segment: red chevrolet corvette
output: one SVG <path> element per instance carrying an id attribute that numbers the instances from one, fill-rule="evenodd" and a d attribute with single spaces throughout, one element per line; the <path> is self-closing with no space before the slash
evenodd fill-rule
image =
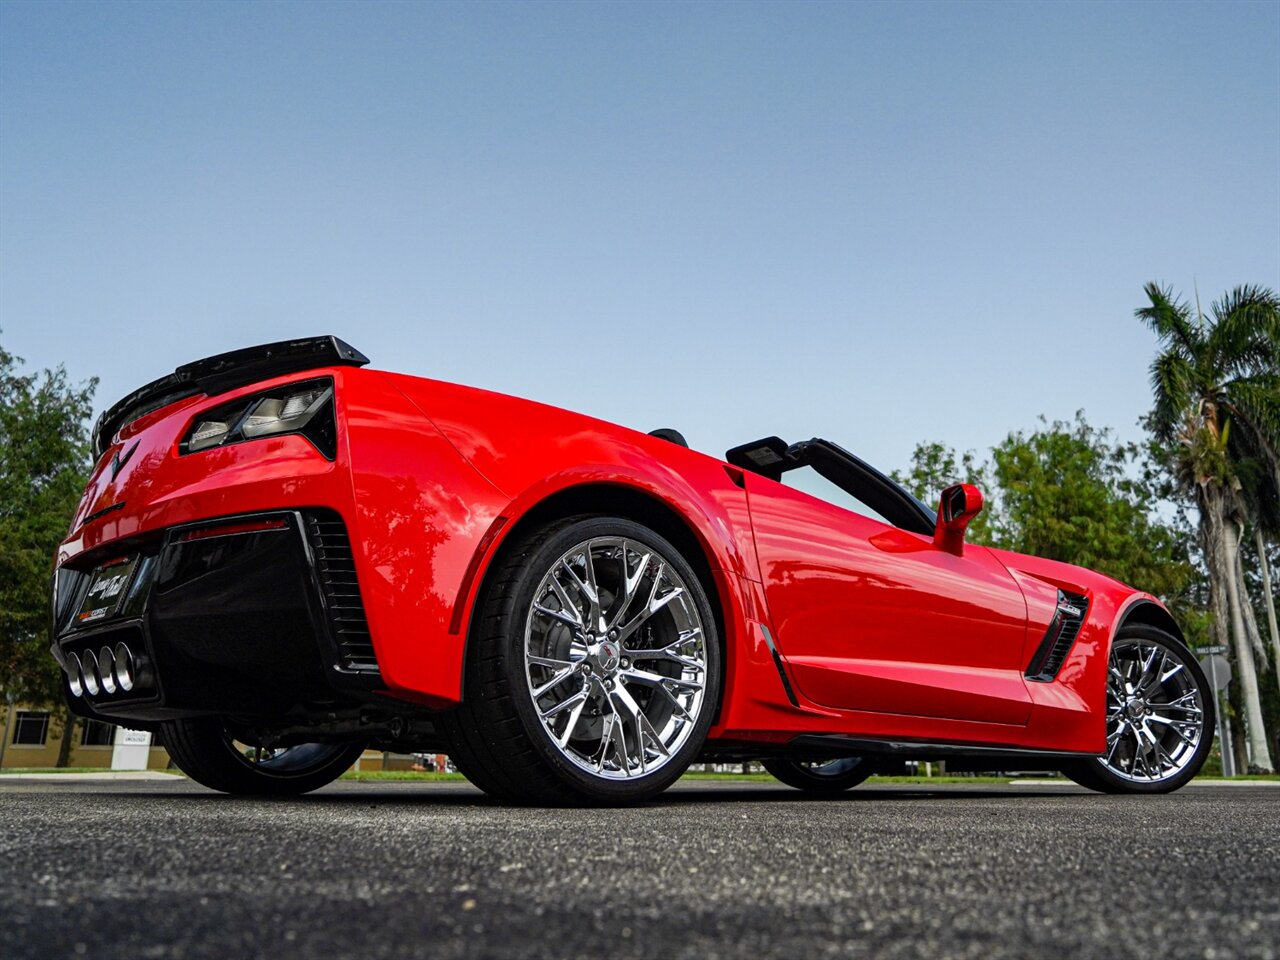
<path id="1" fill-rule="evenodd" d="M 722 461 L 691 450 L 673 429 L 646 434 L 524 400 L 442 382 L 365 369 L 367 358 L 339 339 L 324 337 L 259 346 L 195 362 L 140 389 L 105 412 L 93 431 L 97 463 L 59 555 L 53 591 L 54 647 L 72 707 L 81 715 L 160 732 L 175 762 L 196 781 L 232 793 L 300 793 L 332 781 L 366 749 L 447 752 L 474 784 L 503 801 L 544 804 L 637 802 L 658 794 L 695 761 L 759 759 L 781 781 L 809 792 L 838 792 L 907 760 L 946 760 L 950 769 L 1055 769 L 1098 791 L 1146 793 L 1174 790 L 1196 774 L 1210 748 L 1214 708 L 1207 682 L 1169 613 L 1155 598 L 1088 569 L 964 543 L 966 525 L 983 504 L 975 487 L 949 487 L 935 512 L 841 446 L 820 438 L 789 444 L 774 436 L 732 448 Z"/>

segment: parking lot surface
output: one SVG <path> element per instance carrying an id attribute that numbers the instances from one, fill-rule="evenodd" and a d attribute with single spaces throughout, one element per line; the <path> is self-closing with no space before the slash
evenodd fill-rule
<path id="1" fill-rule="evenodd" d="M 834 800 L 809 800 L 784 786 L 684 781 L 650 806 L 620 811 L 502 808 L 463 783 L 342 782 L 298 800 L 249 800 L 216 795 L 186 781 L 24 780 L 7 775 L 0 782 L 0 952 L 5 957 L 201 958 L 600 957 L 708 958 L 919 957 L 1279 958 L 1280 954 L 1280 789 L 1194 785 L 1166 798 L 1108 798 L 1065 786 L 864 786 Z"/>

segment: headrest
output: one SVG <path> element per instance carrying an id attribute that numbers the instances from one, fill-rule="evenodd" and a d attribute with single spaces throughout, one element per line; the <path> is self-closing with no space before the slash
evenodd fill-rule
<path id="1" fill-rule="evenodd" d="M 659 428 L 649 432 L 648 435 L 664 439 L 683 447 L 688 448 L 689 444 L 683 435 L 677 430 L 670 428 Z"/>

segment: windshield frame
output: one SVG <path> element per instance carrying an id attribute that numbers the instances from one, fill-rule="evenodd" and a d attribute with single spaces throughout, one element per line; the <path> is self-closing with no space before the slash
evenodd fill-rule
<path id="1" fill-rule="evenodd" d="M 788 445 L 778 437 L 769 437 L 731 449 L 725 456 L 729 463 L 778 482 L 787 471 L 807 466 L 853 498 L 869 507 L 894 527 L 929 536 L 934 533 L 937 513 L 900 485 L 871 465 L 832 441 L 818 437 Z"/>

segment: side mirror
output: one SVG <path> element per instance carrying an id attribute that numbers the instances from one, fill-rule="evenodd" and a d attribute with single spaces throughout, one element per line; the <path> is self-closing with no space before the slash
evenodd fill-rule
<path id="1" fill-rule="evenodd" d="M 983 495 L 976 486 L 969 484 L 954 484 L 941 492 L 933 543 L 940 549 L 958 556 L 963 554 L 965 532 L 969 523 L 983 508 Z"/>

